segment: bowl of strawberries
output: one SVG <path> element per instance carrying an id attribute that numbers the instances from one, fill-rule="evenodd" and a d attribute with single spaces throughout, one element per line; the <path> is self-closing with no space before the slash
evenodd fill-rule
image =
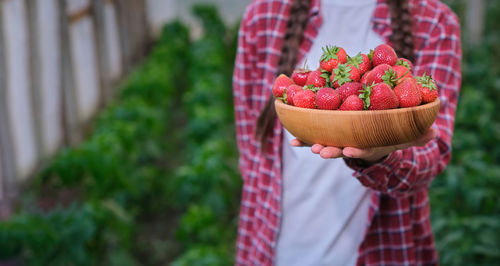
<path id="1" fill-rule="evenodd" d="M 274 82 L 272 92 L 275 97 L 275 107 L 279 120 L 290 133 L 303 142 L 310 144 L 318 143 L 326 146 L 368 148 L 395 145 L 410 142 L 422 136 L 430 127 L 436 119 L 440 108 L 440 101 L 435 81 L 429 75 L 413 76 L 413 64 L 408 59 L 398 58 L 393 48 L 385 44 L 378 46 L 367 55 L 361 53 L 353 57 L 348 56 L 342 47 L 328 46 L 323 49 L 324 53 L 320 60 L 320 67 L 314 71 L 304 68 L 295 70 L 290 77 L 279 75 Z"/>

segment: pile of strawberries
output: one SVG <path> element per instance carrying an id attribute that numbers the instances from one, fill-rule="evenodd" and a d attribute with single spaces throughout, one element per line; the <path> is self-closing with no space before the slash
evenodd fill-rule
<path id="1" fill-rule="evenodd" d="M 272 92 L 275 97 L 290 105 L 305 108 L 332 110 L 380 110 L 415 106 L 433 101 L 439 96 L 434 80 L 429 76 L 425 74 L 419 77 L 412 76 L 413 64 L 405 58 L 399 58 L 391 46 L 384 44 L 378 46 L 367 55 L 360 53 L 353 57 L 348 56 L 343 48 L 335 46 L 328 46 L 323 49 L 323 54 L 320 60 L 320 67 L 316 70 L 312 71 L 305 68 L 295 70 L 290 78 L 283 74 L 277 77 L 273 85 Z"/>

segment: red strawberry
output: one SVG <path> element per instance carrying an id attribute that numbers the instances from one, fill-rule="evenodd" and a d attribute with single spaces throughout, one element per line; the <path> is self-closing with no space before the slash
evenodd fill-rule
<path id="1" fill-rule="evenodd" d="M 282 74 L 278 76 L 275 81 L 272 88 L 272 94 L 276 97 L 282 97 L 284 92 L 287 87 L 293 84 L 294 84 L 292 80 L 290 78 L 283 74 Z"/>
<path id="2" fill-rule="evenodd" d="M 340 96 L 342 101 L 344 101 L 348 96 L 353 95 L 357 96 L 362 92 L 359 92 L 363 90 L 363 85 L 359 82 L 348 82 L 339 87 L 336 91 Z"/>
<path id="3" fill-rule="evenodd" d="M 368 76 L 366 78 L 367 84 L 370 85 L 379 83 L 383 82 L 382 76 L 383 77 L 386 73 L 387 70 L 388 72 L 391 68 L 391 66 L 387 64 L 382 64 L 375 67 L 370 71 Z"/>
<path id="4" fill-rule="evenodd" d="M 370 60 L 368 56 L 365 54 L 358 53 L 357 55 L 353 57 L 349 57 L 347 61 L 348 64 L 352 65 L 358 69 L 360 73 L 360 75 L 364 74 L 366 72 L 371 69 L 372 65 Z"/>
<path id="5" fill-rule="evenodd" d="M 360 83 L 363 85 L 367 85 L 367 77 L 371 72 L 371 70 L 370 70 L 366 72 L 365 72 L 362 77 L 361 76 Z"/>
<path id="6" fill-rule="evenodd" d="M 380 110 L 397 108 L 399 105 L 398 99 L 394 93 L 390 86 L 385 83 L 378 83 L 378 84 L 367 86 L 365 87 L 364 92 L 360 97 L 364 100 L 365 105 L 365 109 L 374 110 Z"/>
<path id="7" fill-rule="evenodd" d="M 410 73 L 413 73 L 413 66 L 412 62 L 405 58 L 398 58 L 398 61 L 397 59 L 396 65 L 398 65 L 405 66 L 408 70 L 409 68 Z"/>
<path id="8" fill-rule="evenodd" d="M 358 97 L 360 96 L 354 95 L 349 95 L 342 104 L 339 109 L 347 111 L 348 110 L 363 110 L 364 106 L 364 104 L 363 100 Z"/>
<path id="9" fill-rule="evenodd" d="M 286 90 L 284 94 L 285 99 L 288 104 L 290 105 L 294 105 L 293 98 L 295 94 L 303 89 L 303 87 L 293 84 L 292 83 Z"/>
<path id="10" fill-rule="evenodd" d="M 396 79 L 396 84 L 400 84 L 401 83 L 403 79 L 412 77 L 412 75 L 410 71 L 407 67 L 400 65 L 394 65 L 396 66 L 392 66 L 392 70 L 395 72 L 397 80 Z"/>
<path id="11" fill-rule="evenodd" d="M 297 69 L 295 70 L 294 70 L 291 76 L 292 80 L 298 85 L 303 86 L 305 85 L 310 72 L 311 72 L 311 70 L 305 69 Z"/>
<path id="12" fill-rule="evenodd" d="M 347 62 L 347 55 L 344 49 L 340 47 L 334 46 L 327 46 L 322 48 L 323 52 L 323 54 L 320 59 L 320 68 L 330 72 L 340 64 L 343 64 Z"/>
<path id="13" fill-rule="evenodd" d="M 424 73 L 425 74 L 420 77 L 416 77 L 417 83 L 417 85 L 421 92 L 422 96 L 422 102 L 425 103 L 433 102 L 438 96 L 438 90 L 434 81 L 431 76 L 428 76 Z"/>
<path id="14" fill-rule="evenodd" d="M 377 66 L 381 64 L 387 64 L 391 66 L 395 65 L 398 58 L 396 53 L 392 47 L 386 44 L 381 44 L 374 49 L 372 57 L 373 66 Z"/>
<path id="15" fill-rule="evenodd" d="M 294 105 L 298 107 L 305 108 L 315 109 L 316 106 L 315 101 L 315 94 L 313 91 L 309 90 L 303 90 L 296 92 L 293 98 Z"/>
<path id="16" fill-rule="evenodd" d="M 327 73 L 323 73 L 322 71 L 318 69 L 319 70 L 311 71 L 309 74 L 305 85 L 312 85 L 315 87 L 324 87 L 326 84 L 326 78 L 328 77 Z"/>
<path id="17" fill-rule="evenodd" d="M 322 88 L 316 92 L 316 104 L 318 108 L 319 109 L 330 110 L 334 110 L 338 109 L 339 105 L 340 105 L 341 101 L 340 97 L 334 89 L 330 88 Z"/>
<path id="18" fill-rule="evenodd" d="M 332 73 L 330 78 L 331 82 L 335 88 L 338 88 L 345 83 L 350 82 L 354 82 L 359 81 L 360 77 L 360 74 L 358 69 L 351 65 L 347 64 L 341 64 L 336 68 L 334 69 Z"/>
<path id="19" fill-rule="evenodd" d="M 422 100 L 422 96 L 414 78 L 405 78 L 401 83 L 394 88 L 394 92 L 398 98 L 400 107 L 411 107 L 416 106 L 421 104 Z"/>

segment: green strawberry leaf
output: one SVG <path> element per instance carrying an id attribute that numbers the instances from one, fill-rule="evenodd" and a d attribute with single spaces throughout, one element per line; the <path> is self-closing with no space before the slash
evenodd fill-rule
<path id="1" fill-rule="evenodd" d="M 411 67 L 410 65 L 407 61 L 400 59 L 398 59 L 396 63 L 396 65 L 400 65 L 406 67 L 408 69 L 412 68 Z"/>
<path id="2" fill-rule="evenodd" d="M 302 67 L 303 68 L 301 68 L 298 70 L 305 71 L 310 71 L 310 70 L 307 64 L 307 57 L 304 61 L 304 63 Z"/>
<path id="3" fill-rule="evenodd" d="M 314 86 L 315 85 L 310 84 L 310 85 L 303 86 L 305 87 L 302 89 L 307 90 L 313 90 Z"/>
<path id="4" fill-rule="evenodd" d="M 352 57 L 348 57 L 347 63 L 350 64 L 359 69 L 360 64 L 363 63 L 363 58 L 360 52 L 356 56 Z"/>
<path id="5" fill-rule="evenodd" d="M 372 49 L 370 49 L 370 52 L 368 54 L 369 60 L 372 61 L 374 53 L 374 50 Z"/>
<path id="6" fill-rule="evenodd" d="M 326 79 L 330 78 L 328 77 L 330 76 L 326 73 L 324 73 L 319 76 Z"/>
<path id="7" fill-rule="evenodd" d="M 397 80 L 397 75 L 390 67 L 390 69 L 385 71 L 385 73 L 382 77 L 383 82 L 387 84 L 393 89 L 398 79 Z"/>
<path id="8" fill-rule="evenodd" d="M 339 47 L 335 46 L 331 46 L 327 45 L 327 46 L 322 48 L 323 53 L 319 61 L 326 62 L 333 59 L 339 60 L 338 59 L 337 53 L 340 51 Z"/>
<path id="9" fill-rule="evenodd" d="M 363 101 L 364 105 L 364 109 L 367 110 L 370 106 L 370 98 L 373 86 L 374 85 L 365 85 L 361 91 L 360 89 L 361 94 L 358 97 Z"/>
<path id="10" fill-rule="evenodd" d="M 287 97 L 287 95 L 286 90 L 283 94 L 282 99 L 284 103 L 288 104 Z"/>
<path id="11" fill-rule="evenodd" d="M 344 84 L 352 81 L 350 78 L 350 71 L 353 69 L 347 64 L 339 64 L 337 68 L 333 70 L 333 71 L 335 75 L 334 80 L 333 78 L 332 83 L 334 83 L 337 81 L 340 86 Z"/>
<path id="12" fill-rule="evenodd" d="M 316 87 L 315 86 L 311 84 L 312 85 L 308 85 L 304 86 L 305 91 L 306 90 L 310 90 L 314 92 L 316 92 L 320 89 L 322 88 Z"/>
<path id="13" fill-rule="evenodd" d="M 425 73 L 421 76 L 417 76 L 416 78 L 417 82 L 418 83 L 423 87 L 429 88 L 429 90 L 436 90 L 437 92 L 437 87 L 435 83 L 435 80 L 430 76 L 426 75 L 426 72 L 423 72 Z"/>
<path id="14" fill-rule="evenodd" d="M 286 92 L 285 94 L 284 92 L 282 97 L 276 97 L 276 99 L 278 99 L 287 104 L 288 104 L 287 99 Z"/>

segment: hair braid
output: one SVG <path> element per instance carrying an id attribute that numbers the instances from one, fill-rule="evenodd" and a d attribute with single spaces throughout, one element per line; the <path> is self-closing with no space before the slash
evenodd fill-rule
<path id="1" fill-rule="evenodd" d="M 409 6 L 409 0 L 387 0 L 389 7 L 391 20 L 391 24 L 392 34 L 390 37 L 393 47 L 399 56 L 406 58 L 413 62 L 415 58 L 414 49 L 414 41 L 412 29 L 412 19 Z"/>
<path id="2" fill-rule="evenodd" d="M 279 61 L 277 74 L 283 73 L 289 76 L 291 75 L 296 65 L 299 52 L 300 45 L 302 41 L 305 28 L 307 24 L 311 2 L 311 0 L 293 0 L 290 11 L 289 18 L 283 44 L 281 56 Z M 262 150 L 264 150 L 266 143 L 266 137 L 272 133 L 277 116 L 274 104 L 274 99 L 271 95 L 264 108 L 260 114 L 257 123 L 256 138 L 260 139 Z"/>

